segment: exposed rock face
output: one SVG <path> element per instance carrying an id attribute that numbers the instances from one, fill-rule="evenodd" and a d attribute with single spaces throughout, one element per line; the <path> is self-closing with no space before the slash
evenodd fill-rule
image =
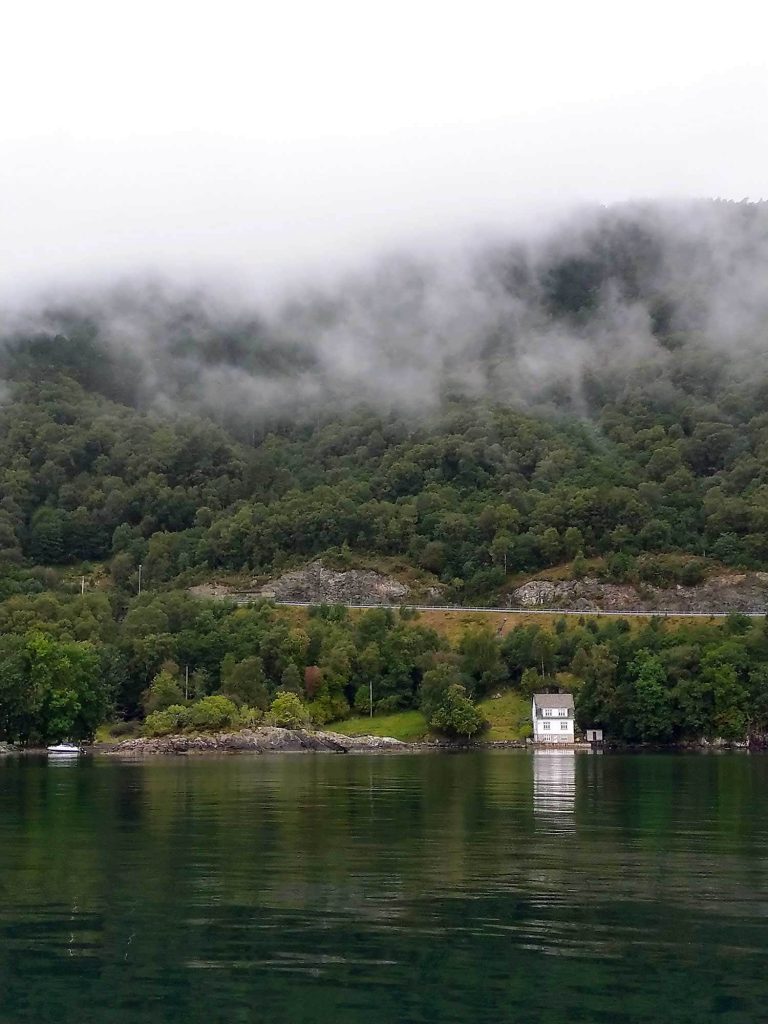
<path id="1" fill-rule="evenodd" d="M 127 740 L 106 751 L 109 755 L 129 757 L 157 754 L 172 754 L 230 752 L 249 751 L 255 753 L 286 752 L 335 752 L 406 750 L 409 746 L 393 738 L 365 736 L 352 737 L 330 732 L 312 732 L 305 730 L 293 730 L 274 727 L 264 727 L 253 730 L 247 729 L 236 732 L 192 736 L 182 735 Z"/>
<path id="2" fill-rule="evenodd" d="M 9 744 L 5 742 L 0 741 L 0 756 L 9 755 L 17 752 L 16 749 Z"/>
<path id="3" fill-rule="evenodd" d="M 380 604 L 397 604 L 408 596 L 408 588 L 396 580 L 371 570 L 355 570 L 337 571 L 327 568 L 318 560 L 301 569 L 288 573 L 261 588 L 260 595 L 286 601 L 298 601 L 349 604 L 363 603 Z"/>
<path id="4" fill-rule="evenodd" d="M 746 574 L 731 573 L 713 577 L 701 584 L 693 587 L 678 586 L 663 588 L 648 585 L 616 584 L 603 582 L 594 577 L 564 581 L 531 580 L 518 588 L 509 595 L 510 607 L 546 607 L 585 611 L 598 610 L 626 611 L 695 612 L 718 614 L 732 612 L 763 612 L 768 610 L 768 573 L 757 572 Z"/>
<path id="5" fill-rule="evenodd" d="M 290 572 L 267 584 L 250 590 L 236 590 L 220 584 L 203 585 L 191 588 L 191 592 L 202 597 L 224 598 L 239 603 L 248 603 L 260 598 L 311 603 L 396 605 L 405 601 L 409 594 L 408 587 L 391 577 L 369 570 L 354 570 L 338 571 L 325 567 L 320 559 L 302 568 Z"/>

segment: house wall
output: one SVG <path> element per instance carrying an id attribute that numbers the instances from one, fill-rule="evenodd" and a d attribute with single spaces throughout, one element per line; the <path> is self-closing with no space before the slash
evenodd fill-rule
<path id="1" fill-rule="evenodd" d="M 574 742 L 574 723 L 572 718 L 565 719 L 552 716 L 552 718 L 534 718 L 534 740 L 538 742 Z M 549 729 L 544 728 L 545 724 L 549 724 Z"/>

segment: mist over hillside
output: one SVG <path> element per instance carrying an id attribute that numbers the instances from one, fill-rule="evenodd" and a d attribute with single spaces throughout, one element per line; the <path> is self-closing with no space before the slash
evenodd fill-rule
<path id="1" fill-rule="evenodd" d="M 182 286 L 159 279 L 124 280 L 107 289 L 65 294 L 7 309 L 0 356 L 0 562 L 13 568 L 7 586 L 23 588 L 29 566 L 103 562 L 113 587 L 135 589 L 141 563 L 145 586 L 185 585 L 224 571 L 270 575 L 318 556 L 368 564 L 394 559 L 440 583 L 446 600 L 504 602 L 516 576 L 584 557 L 595 557 L 611 578 L 655 582 L 701 578 L 710 561 L 760 569 L 768 563 L 768 345 L 768 205 L 700 201 L 684 205 L 642 204 L 579 212 L 554 230 L 534 236 L 488 238 L 427 254 L 391 255 L 323 287 L 299 287 L 252 302 L 247 290 Z"/>
<path id="2" fill-rule="evenodd" d="M 256 302 L 245 286 L 187 285 L 157 277 L 128 278 L 91 292 L 50 289 L 40 297 L 3 310 L 2 378 L 16 380 L 65 371 L 87 388 L 139 408 L 212 414 L 217 419 L 262 428 L 274 420 L 336 415 L 361 405 L 402 412 L 431 411 L 447 398 L 480 399 L 521 408 L 588 416 L 638 372 L 659 387 L 676 388 L 676 367 L 725 360 L 734 374 L 754 373 L 754 361 L 764 359 L 768 338 L 768 204 L 699 201 L 682 204 L 646 203 L 580 211 L 540 235 L 461 240 L 438 251 L 388 254 L 329 285 L 288 287 Z"/>

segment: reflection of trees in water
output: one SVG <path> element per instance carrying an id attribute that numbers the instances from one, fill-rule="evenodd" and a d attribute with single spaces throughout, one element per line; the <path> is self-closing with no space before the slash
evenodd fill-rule
<path id="1" fill-rule="evenodd" d="M 748 811 L 764 789 L 748 758 L 610 758 L 556 751 L 455 755 L 242 757 L 151 761 L 131 765 L 86 761 L 65 772 L 31 764 L 4 767 L 0 796 L 0 877 L 5 903 L 0 920 L 14 920 L 19 949 L 44 917 L 50 931 L 35 934 L 38 951 L 54 958 L 71 951 L 103 963 L 106 974 L 126 960 L 150 975 L 159 964 L 248 962 L 258 956 L 309 956 L 308 949 L 345 948 L 394 931 L 427 937 L 448 928 L 503 934 L 537 948 L 565 948 L 575 921 L 603 890 L 612 900 L 666 898 L 680 906 L 707 898 L 700 885 L 691 887 L 691 865 L 718 880 L 717 900 L 731 891 L 733 906 L 741 906 L 742 872 L 717 849 L 718 837 L 732 845 L 737 812 L 743 840 L 758 819 Z M 693 823 L 707 844 L 698 846 L 685 822 Z"/>
<path id="2" fill-rule="evenodd" d="M 526 755 L 472 755 L 375 756 L 371 757 L 289 756 L 155 761 L 129 765 L 87 762 L 64 773 L 30 765 L 18 772 L 19 790 L 13 799 L 6 789 L 6 806 L 25 807 L 26 839 L 0 851 L 0 866 L 6 879 L 23 870 L 26 884 L 14 894 L 17 900 L 33 902 L 78 895 L 81 907 L 124 900 L 173 907 L 180 902 L 193 909 L 229 905 L 284 908 L 322 904 L 325 909 L 387 917 L 412 896 L 440 892 L 504 872 L 533 832 L 531 758 Z"/>

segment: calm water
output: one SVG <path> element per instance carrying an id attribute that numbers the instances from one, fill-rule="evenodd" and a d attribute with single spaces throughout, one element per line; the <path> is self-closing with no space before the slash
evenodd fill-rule
<path id="1" fill-rule="evenodd" d="M 237 757 L 130 764 L 93 760 L 62 766 L 8 759 L 0 764 L 0 1020 L 16 1024 L 56 1022 L 371 1022 L 499 1021 L 538 1022 L 756 1022 L 768 1016 L 768 757 L 742 755 L 633 757 L 488 752 L 463 755 Z"/>

